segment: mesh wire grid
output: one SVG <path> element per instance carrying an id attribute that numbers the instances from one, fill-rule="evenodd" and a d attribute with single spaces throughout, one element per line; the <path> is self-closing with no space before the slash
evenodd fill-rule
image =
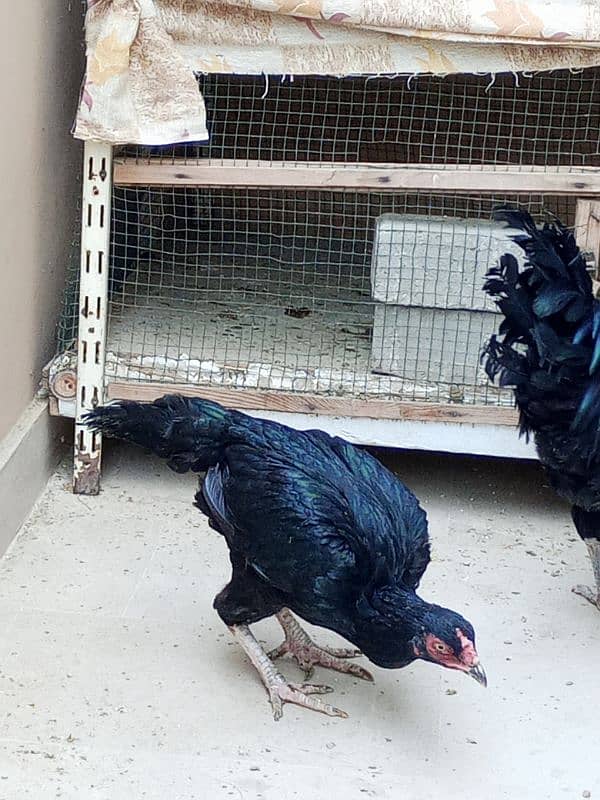
<path id="1" fill-rule="evenodd" d="M 409 163 L 448 165 L 459 164 L 485 164 L 552 167 L 600 166 L 600 69 L 589 69 L 576 72 L 561 70 L 529 75 L 500 74 L 494 77 L 469 75 L 330 78 L 315 76 L 282 77 L 202 75 L 197 78 L 206 104 L 211 143 L 205 146 L 185 145 L 156 148 L 126 147 L 122 155 L 135 160 L 159 159 L 164 162 L 184 158 L 188 164 L 205 157 L 218 164 L 222 160 L 305 163 L 314 162 Z"/>
<path id="2" fill-rule="evenodd" d="M 489 219 L 492 207 L 503 202 L 520 203 L 539 219 L 552 212 L 572 226 L 575 212 L 574 199 L 535 195 L 521 197 L 416 193 L 369 193 L 251 189 L 114 188 L 113 200 L 110 308 L 106 380 L 178 382 L 368 397 L 495 404 L 512 403 L 511 395 L 490 387 L 478 363 L 482 343 L 500 320 L 481 306 L 481 275 L 475 271 L 456 272 L 456 263 L 425 243 L 428 286 L 433 296 L 448 295 L 448 286 L 460 280 L 462 303 L 435 303 L 428 294 L 381 303 L 374 296 L 373 251 L 377 219 L 384 214 L 418 215 L 425 236 L 439 218 L 468 220 L 476 227 Z M 211 130 L 210 146 L 124 147 L 118 155 L 125 159 L 196 160 L 327 162 L 397 162 L 568 167 L 599 165 L 598 70 L 575 73 L 564 72 L 491 79 L 474 76 L 399 78 L 297 78 L 293 81 L 250 77 L 204 76 L 198 79 L 206 101 Z M 60 332 L 61 350 L 77 335 L 77 271 L 72 270 Z M 419 284 L 421 256 L 405 276 Z"/>
<path id="3" fill-rule="evenodd" d="M 477 362 L 482 342 L 498 324 L 498 316 L 481 308 L 481 270 L 461 273 L 461 303 L 436 304 L 424 290 L 409 304 L 376 302 L 373 292 L 372 261 L 375 223 L 382 214 L 420 215 L 426 240 L 429 221 L 443 218 L 486 220 L 495 204 L 518 201 L 513 197 L 467 196 L 232 189 L 156 189 L 115 187 L 113 199 L 112 264 L 106 379 L 244 387 L 352 396 L 477 403 L 512 403 L 510 395 L 490 387 Z M 540 220 L 550 211 L 569 221 L 575 216 L 573 200 L 528 195 L 519 201 Z M 433 268 L 428 268 L 430 293 L 446 297 L 455 266 L 432 250 Z M 407 278 L 418 282 L 417 268 Z M 72 317 L 70 333 L 73 337 L 76 320 Z"/>

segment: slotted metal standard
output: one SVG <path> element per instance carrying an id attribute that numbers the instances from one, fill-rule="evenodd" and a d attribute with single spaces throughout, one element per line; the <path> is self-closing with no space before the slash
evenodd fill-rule
<path id="1" fill-rule="evenodd" d="M 101 437 L 99 433 L 92 432 L 83 424 L 82 415 L 104 401 L 104 373 L 107 318 L 112 176 L 112 147 L 106 144 L 90 142 L 85 145 L 84 158 L 79 313 L 77 356 L 77 374 L 75 440 L 74 492 L 85 494 L 94 494 L 98 493 L 101 461 Z"/>

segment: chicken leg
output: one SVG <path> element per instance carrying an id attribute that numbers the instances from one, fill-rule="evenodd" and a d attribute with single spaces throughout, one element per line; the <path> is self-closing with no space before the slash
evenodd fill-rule
<path id="1" fill-rule="evenodd" d="M 288 683 L 283 675 L 277 671 L 272 662 L 252 633 L 247 625 L 230 625 L 230 630 L 236 640 L 241 646 L 258 672 L 267 690 L 273 711 L 274 718 L 277 722 L 282 716 L 284 703 L 291 703 L 329 715 L 346 718 L 348 714 L 312 695 L 328 693 L 333 691 L 331 687 L 324 685 Z"/>
<path id="2" fill-rule="evenodd" d="M 356 677 L 373 682 L 373 676 L 364 668 L 356 664 L 348 663 L 348 659 L 361 655 L 360 650 L 341 648 L 327 648 L 316 645 L 288 609 L 282 609 L 276 616 L 284 631 L 285 637 L 284 642 L 274 650 L 269 653 L 269 658 L 274 660 L 288 653 L 293 657 L 305 672 L 305 678 L 309 680 L 314 670 L 314 666 L 318 665 L 344 673 L 352 674 Z"/>
<path id="3" fill-rule="evenodd" d="M 573 592 L 584 598 L 594 605 L 600 610 L 600 539 L 585 538 L 585 542 L 587 546 L 593 570 L 596 586 L 596 591 L 585 585 L 578 585 L 573 588 Z"/>

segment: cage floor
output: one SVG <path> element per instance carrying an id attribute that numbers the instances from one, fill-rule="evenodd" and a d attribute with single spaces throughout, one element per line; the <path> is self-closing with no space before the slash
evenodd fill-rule
<path id="1" fill-rule="evenodd" d="M 186 294 L 180 287 L 158 298 L 148 296 L 145 301 L 138 288 L 135 303 L 121 299 L 112 302 L 107 347 L 106 380 L 178 383 L 301 392 L 343 396 L 512 406 L 512 395 L 488 385 L 482 375 L 481 386 L 418 382 L 405 378 L 373 373 L 371 369 L 371 344 L 373 321 L 373 304 L 342 301 L 321 291 L 318 297 L 313 296 L 308 307 L 305 297 L 287 306 L 273 303 L 266 295 L 261 301 L 246 288 L 230 285 L 225 294 L 221 288 Z"/>

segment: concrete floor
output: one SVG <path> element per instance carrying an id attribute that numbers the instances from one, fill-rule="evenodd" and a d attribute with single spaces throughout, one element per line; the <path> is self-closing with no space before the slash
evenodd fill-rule
<path id="1" fill-rule="evenodd" d="M 420 662 L 400 671 L 375 670 L 375 686 L 320 669 L 317 676 L 336 686 L 332 701 L 350 713 L 349 720 L 332 719 L 287 705 L 282 722 L 274 723 L 259 679 L 212 610 L 212 598 L 228 577 L 226 546 L 191 505 L 195 478 L 171 474 L 163 465 L 132 449 L 113 446 L 107 455 L 101 497 L 75 497 L 68 490 L 68 464 L 58 472 L 16 542 L 0 564 L 0 799 L 193 800 L 320 798 L 512 798 L 600 798 L 599 719 L 600 614 L 569 591 L 572 584 L 592 579 L 584 548 L 574 533 L 567 510 L 545 486 L 537 465 L 405 454 L 394 456 L 394 468 L 418 494 L 429 513 L 435 556 L 421 589 L 424 596 L 460 610 L 474 623 L 490 684 L 486 691 L 466 677 Z M 269 620 L 256 628 L 268 645 L 279 643 L 279 628 Z M 284 663 L 284 672 L 297 678 L 295 665 Z M 319 641 L 332 641 L 332 635 L 322 630 Z"/>

